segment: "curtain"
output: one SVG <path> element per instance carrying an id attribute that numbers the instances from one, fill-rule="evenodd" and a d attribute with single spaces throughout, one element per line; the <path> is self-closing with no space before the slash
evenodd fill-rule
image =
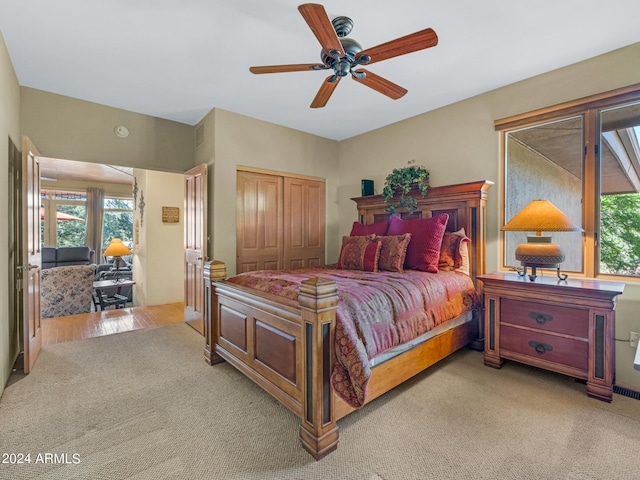
<path id="1" fill-rule="evenodd" d="M 103 222 L 104 200 L 104 190 L 97 188 L 87 188 L 86 203 L 86 234 L 85 242 L 87 246 L 95 251 L 95 263 L 102 263 L 102 240 Z"/>

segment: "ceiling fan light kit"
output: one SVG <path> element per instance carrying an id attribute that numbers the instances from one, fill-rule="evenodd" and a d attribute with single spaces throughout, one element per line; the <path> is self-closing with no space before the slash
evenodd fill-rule
<path id="1" fill-rule="evenodd" d="M 250 71 L 255 74 L 276 73 L 312 70 L 333 70 L 334 74 L 326 78 L 310 106 L 314 108 L 324 107 L 341 78 L 351 74 L 355 80 L 392 99 L 398 99 L 406 94 L 407 90 L 380 76 L 361 68 L 355 68 L 438 45 L 438 38 L 435 32 L 430 28 L 396 39 L 366 50 L 355 40 L 347 37 L 353 28 L 353 22 L 349 17 L 339 16 L 330 21 L 323 6 L 318 4 L 301 4 L 298 9 L 322 47 L 320 64 L 298 64 L 250 67 Z"/>

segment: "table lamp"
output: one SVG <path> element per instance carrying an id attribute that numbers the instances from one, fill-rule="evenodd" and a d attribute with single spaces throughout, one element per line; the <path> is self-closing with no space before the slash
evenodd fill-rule
<path id="1" fill-rule="evenodd" d="M 105 251 L 103 255 L 106 257 L 110 256 L 114 258 L 114 263 L 116 271 L 116 277 L 115 279 L 117 283 L 118 277 L 119 266 L 122 261 L 121 256 L 128 255 L 132 254 L 131 250 L 123 243 L 121 239 L 117 238 L 113 238 L 110 242 Z"/>
<path id="2" fill-rule="evenodd" d="M 551 236 L 542 234 L 542 232 L 567 231 L 585 231 L 580 227 L 572 222 L 564 213 L 547 200 L 533 200 L 506 224 L 500 230 L 505 231 L 534 231 L 537 235 L 527 235 L 527 243 L 519 245 L 515 251 L 515 258 L 520 261 L 523 269 L 518 271 L 519 276 L 527 276 L 527 267 L 531 267 L 532 273 L 528 276 L 531 281 L 535 281 L 537 268 L 556 268 L 558 278 L 566 280 L 567 274 L 560 274 L 560 265 L 565 259 L 564 253 L 559 245 L 551 243 Z"/>

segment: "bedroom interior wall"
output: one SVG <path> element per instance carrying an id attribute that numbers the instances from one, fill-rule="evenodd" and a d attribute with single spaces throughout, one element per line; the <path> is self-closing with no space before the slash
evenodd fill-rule
<path id="1" fill-rule="evenodd" d="M 138 203 L 140 199 L 140 192 L 144 192 L 145 207 L 140 230 L 144 232 L 144 255 L 147 260 L 145 267 L 142 271 L 144 278 L 145 301 L 144 305 L 148 306 L 179 302 L 184 301 L 184 269 L 183 265 L 184 251 L 184 176 L 180 174 L 145 170 L 145 187 L 138 192 Z M 179 223 L 162 223 L 162 206 L 179 208 Z M 140 209 L 138 204 L 134 218 L 140 219 Z"/>
<path id="2" fill-rule="evenodd" d="M 226 262 L 229 275 L 235 273 L 236 250 L 236 166 L 244 166 L 322 178 L 326 178 L 326 228 L 327 262 L 336 262 L 338 255 L 338 234 L 339 214 L 337 201 L 339 180 L 338 171 L 338 142 L 216 108 L 204 120 L 205 125 L 213 123 L 215 142 L 207 146 L 203 145 L 196 151 L 196 163 L 213 163 L 213 172 L 209 172 L 210 181 L 209 198 L 209 232 L 214 241 L 208 257 Z"/>
<path id="3" fill-rule="evenodd" d="M 192 167 L 194 153 L 194 127 L 192 126 L 43 91 L 26 87 L 20 87 L 21 99 L 22 133 L 29 136 L 43 156 L 65 159 L 182 173 Z M 127 126 L 130 132 L 128 138 L 118 138 L 114 132 L 114 127 L 121 124 Z"/>
<path id="4" fill-rule="evenodd" d="M 12 319 L 9 310 L 9 277 L 12 273 L 10 269 L 10 250 L 8 230 L 10 220 L 9 215 L 9 183 L 8 179 L 9 165 L 9 138 L 21 151 L 20 114 L 20 86 L 2 35 L 0 31 L 0 226 L 0 258 L 0 271 L 9 272 L 0 276 L 0 396 L 3 391 L 11 373 L 14 362 L 19 352 L 19 340 L 16 335 L 11 334 L 12 330 Z"/>
<path id="5" fill-rule="evenodd" d="M 499 137 L 493 126 L 495 120 L 626 86 L 640 82 L 640 42 L 621 49 L 482 94 L 472 98 L 340 142 L 339 151 L 341 184 L 339 189 L 340 235 L 348 234 L 352 223 L 356 218 L 355 203 L 349 199 L 360 195 L 360 179 L 365 178 L 374 179 L 377 192 L 381 193 L 385 177 L 394 168 L 404 166 L 410 159 L 430 170 L 430 181 L 433 186 L 467 182 L 485 179 L 496 183 L 488 192 L 487 219 L 487 270 L 492 271 L 499 269 L 499 222 L 500 176 Z M 623 295 L 619 297 L 616 316 L 616 338 L 628 339 L 630 331 L 640 331 L 640 320 L 637 313 L 640 309 L 640 286 L 638 282 L 628 281 Z M 633 350 L 627 342 L 617 342 L 616 355 L 616 382 L 640 388 L 640 372 L 633 369 Z M 405 101 L 410 101 L 411 95 L 420 95 L 420 92 L 409 92 Z"/>

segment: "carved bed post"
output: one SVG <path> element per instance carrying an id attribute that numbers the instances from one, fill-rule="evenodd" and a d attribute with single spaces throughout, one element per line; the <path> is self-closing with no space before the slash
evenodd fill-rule
<path id="1" fill-rule="evenodd" d="M 330 381 L 335 355 L 334 349 L 335 335 L 335 318 L 338 302 L 338 297 L 335 282 L 314 277 L 301 283 L 299 301 L 302 317 L 304 366 L 303 403 L 303 415 L 301 419 L 300 436 L 304 448 L 318 460 L 337 448 L 338 434 L 334 404 L 334 396 Z"/>
<path id="2" fill-rule="evenodd" d="M 204 356 L 205 360 L 208 364 L 213 365 L 224 361 L 219 355 L 215 353 L 213 347 L 217 342 L 217 337 L 219 333 L 215 327 L 216 323 L 214 319 L 217 315 L 217 296 L 212 284 L 212 282 L 226 278 L 226 267 L 224 262 L 214 260 L 205 263 L 203 271 L 204 283 L 204 329 L 205 343 Z"/>

